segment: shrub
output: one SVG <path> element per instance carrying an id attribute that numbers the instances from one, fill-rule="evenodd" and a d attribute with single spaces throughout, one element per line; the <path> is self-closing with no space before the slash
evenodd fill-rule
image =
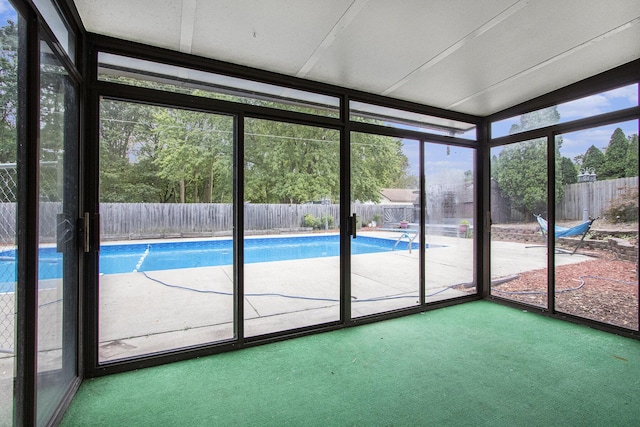
<path id="1" fill-rule="evenodd" d="M 323 229 L 328 226 L 329 230 L 334 227 L 334 218 L 330 215 L 324 214 L 320 217 L 315 217 L 309 213 L 304 215 L 303 222 L 304 227 L 310 227 L 316 230 Z"/>
<path id="2" fill-rule="evenodd" d="M 633 189 L 625 188 L 625 191 L 617 198 L 613 200 L 610 207 L 604 211 L 604 215 L 609 221 L 617 223 L 630 222 L 634 222 L 638 221 L 638 189 Z"/>
<path id="3" fill-rule="evenodd" d="M 303 226 L 306 227 L 314 228 L 314 230 L 317 226 L 318 221 L 312 214 L 308 213 L 304 215 L 303 222 Z"/>

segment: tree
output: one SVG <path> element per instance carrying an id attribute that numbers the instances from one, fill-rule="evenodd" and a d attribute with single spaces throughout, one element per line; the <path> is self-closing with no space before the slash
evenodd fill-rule
<path id="1" fill-rule="evenodd" d="M 625 176 L 625 172 L 627 153 L 629 146 L 629 142 L 621 128 L 616 128 L 612 135 L 608 145 L 604 154 L 605 161 L 601 172 L 598 177 L 600 179 L 610 179 L 621 178 Z"/>
<path id="2" fill-rule="evenodd" d="M 501 192 L 511 203 L 512 207 L 523 210 L 527 214 L 539 213 L 546 210 L 547 200 L 547 182 L 548 178 L 547 161 L 547 146 L 546 139 L 535 139 L 514 144 L 504 147 L 497 157 L 492 160 L 492 175 L 495 179 Z M 545 109 L 525 114 L 520 117 L 520 122 L 511 126 L 511 133 L 524 131 L 554 124 L 558 121 L 560 117 L 556 107 L 550 107 Z M 556 166 L 555 187 L 556 191 L 555 200 L 560 200 L 564 192 L 563 181 L 563 170 L 560 149 L 562 145 L 562 138 L 557 138 L 555 145 L 555 158 Z"/>
<path id="3" fill-rule="evenodd" d="M 250 119 L 245 122 L 245 199 L 254 203 L 300 203 L 327 198 L 336 201 L 339 196 L 339 133 L 335 130 L 256 119 Z"/>
<path id="4" fill-rule="evenodd" d="M 629 137 L 629 145 L 626 158 L 625 165 L 625 177 L 631 177 L 638 176 L 638 153 L 639 147 L 638 134 L 634 134 Z"/>
<path id="5" fill-rule="evenodd" d="M 158 176 L 158 169 L 153 162 L 158 141 L 153 132 L 153 114 L 157 107 L 121 101 L 102 100 L 100 107 L 100 202 L 128 202 L 133 203 L 164 202 L 169 200 L 171 193 L 170 183 Z"/>
<path id="6" fill-rule="evenodd" d="M 560 119 L 560 115 L 555 106 L 553 106 L 521 115 L 519 123 L 512 124 L 509 134 L 513 134 L 552 125 L 558 123 Z"/>
<path id="7" fill-rule="evenodd" d="M 16 127 L 18 92 L 18 77 L 17 73 L 18 61 L 17 55 L 18 45 L 18 36 L 17 27 L 14 22 L 9 20 L 5 26 L 0 27 L 0 163 L 16 163 L 17 132 Z"/>
<path id="8" fill-rule="evenodd" d="M 594 146 L 596 145 L 591 145 L 587 150 L 583 156 L 582 169 L 594 171 L 597 176 L 602 172 L 605 159 L 604 155 L 601 150 Z"/>
<path id="9" fill-rule="evenodd" d="M 232 191 L 232 169 L 231 164 L 233 119 L 228 116 L 174 109 L 157 109 L 154 113 L 154 135 L 159 139 L 154 162 L 158 169 L 158 175 L 178 186 L 179 202 L 216 202 L 231 201 Z M 218 200 L 214 199 L 214 194 L 219 196 Z"/>
<path id="10" fill-rule="evenodd" d="M 355 133 L 351 137 L 351 200 L 379 202 L 381 197 L 380 189 L 387 187 L 394 187 L 400 185 L 405 189 L 408 164 L 408 160 L 402 151 L 402 142 L 395 138 L 369 134 Z"/>
<path id="11" fill-rule="evenodd" d="M 570 159 L 566 157 L 562 157 L 561 161 L 562 183 L 563 185 L 577 183 L 577 174 L 578 172 L 574 164 Z"/>
<path id="12" fill-rule="evenodd" d="M 496 180 L 501 191 L 510 201 L 513 207 L 522 210 L 529 214 L 546 211 L 547 178 L 546 153 L 546 144 L 544 140 L 531 140 L 510 145 L 504 148 L 498 156 L 498 166 L 496 174 Z"/>

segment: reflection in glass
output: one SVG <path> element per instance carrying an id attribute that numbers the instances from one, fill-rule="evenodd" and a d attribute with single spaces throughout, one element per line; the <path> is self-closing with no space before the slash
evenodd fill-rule
<path id="1" fill-rule="evenodd" d="M 171 92 L 188 94 L 196 96 L 299 112 L 329 117 L 339 117 L 339 99 L 336 97 L 279 86 L 213 73 L 101 52 L 98 57 L 98 79 L 121 84 L 144 87 Z"/>
<path id="2" fill-rule="evenodd" d="M 100 106 L 100 193 L 101 233 L 99 306 L 99 361 L 103 362 L 234 338 L 233 227 L 233 117 L 103 99 Z"/>
<path id="3" fill-rule="evenodd" d="M 491 149 L 491 295 L 541 307 L 547 307 L 547 259 L 546 240 L 540 231 L 540 227 L 536 219 L 538 214 L 547 217 L 547 146 L 546 139 L 534 139 Z"/>
<path id="4" fill-rule="evenodd" d="M 15 331 L 17 314 L 16 294 L 18 254 L 16 224 L 16 207 L 19 189 L 24 184 L 19 181 L 17 172 L 19 104 L 18 93 L 18 49 L 21 48 L 17 30 L 24 20 L 18 21 L 18 15 L 8 4 L 3 15 L 6 20 L 0 28 L 0 53 L 3 95 L 0 99 L 0 171 L 0 377 L 0 420 L 0 424 L 11 424 L 14 396 L 16 341 Z"/>
<path id="5" fill-rule="evenodd" d="M 474 156 L 475 150 L 469 148 L 445 146 L 440 144 L 425 143 L 425 152 L 426 219 L 425 226 L 427 248 L 425 252 L 426 286 L 426 301 L 431 302 L 475 293 L 473 244 L 474 240 Z"/>
<path id="6" fill-rule="evenodd" d="M 638 210 L 638 121 L 630 121 L 564 134 L 556 138 L 556 147 L 561 157 L 561 168 L 556 171 L 556 181 L 562 181 L 561 196 L 556 209 L 556 224 L 562 231 L 555 241 L 555 305 L 557 311 L 638 331 L 638 285 L 637 266 L 638 248 L 637 244 Z M 575 233 L 570 233 L 574 229 L 580 229 Z"/>
<path id="7" fill-rule="evenodd" d="M 245 291 L 244 330 L 246 336 L 254 336 L 340 320 L 340 293 L 339 228 L 340 169 L 339 132 L 335 130 L 248 118 L 245 123 L 244 176 L 244 214 L 245 218 L 244 257 L 244 287 Z"/>
<path id="8" fill-rule="evenodd" d="M 476 139 L 476 126 L 473 124 L 451 119 L 412 112 L 355 101 L 350 101 L 349 105 L 350 111 L 350 120 L 368 123 L 373 120 L 378 124 L 391 127 L 432 133 L 437 135 L 454 136 L 460 138 L 474 140 Z"/>
<path id="9" fill-rule="evenodd" d="M 37 346 L 37 419 L 39 425 L 44 425 L 50 418 L 76 376 L 77 340 L 77 258 L 74 226 L 78 213 L 77 131 L 77 95 L 76 88 L 59 61 L 54 57 L 47 43 L 41 42 L 40 104 L 39 191 L 39 232 Z"/>
<path id="10" fill-rule="evenodd" d="M 67 53 L 72 61 L 75 61 L 75 36 L 66 24 L 57 8 L 52 0 L 34 0 L 34 3 L 44 18 L 47 24 L 51 29 L 61 46 Z"/>
<path id="11" fill-rule="evenodd" d="M 414 306 L 420 304 L 419 290 L 420 286 L 420 187 L 419 182 L 420 166 L 419 141 L 360 133 L 351 133 L 351 213 L 357 214 L 356 238 L 351 240 L 351 298 L 352 318 Z M 382 247 L 379 251 L 365 253 L 361 248 L 365 243 Z"/>

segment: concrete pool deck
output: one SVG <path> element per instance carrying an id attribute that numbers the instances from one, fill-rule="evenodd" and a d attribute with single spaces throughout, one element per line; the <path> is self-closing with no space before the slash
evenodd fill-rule
<path id="1" fill-rule="evenodd" d="M 100 331 L 99 361 L 106 361 L 207 343 L 231 340 L 235 337 L 234 324 L 233 272 L 232 265 L 209 267 L 105 275 L 100 276 Z M 339 320 L 339 257 L 327 257 L 251 264 L 245 264 L 244 335 L 248 337 Z M 408 252 L 405 238 L 394 251 L 352 256 L 352 316 L 356 317 L 416 305 L 419 279 L 418 262 L 419 250 Z M 427 235 L 427 243 L 445 246 L 427 249 L 426 266 L 426 291 L 429 302 L 468 294 L 463 290 L 448 287 L 473 281 L 473 239 Z M 528 248 L 522 243 L 493 242 L 493 278 L 546 267 L 546 250 L 542 248 Z M 59 332 L 40 337 L 41 366 L 55 365 L 59 359 Z M 60 323 L 60 309 L 42 311 L 40 320 L 54 327 Z M 594 259 L 583 254 L 557 256 L 558 265 Z M 399 237 L 398 232 L 368 231 L 359 235 L 395 239 Z M 46 299 L 52 301 L 59 297 L 55 291 L 50 291 Z M 0 364 L 12 359 L 9 355 L 0 354 Z M 2 369 L 3 377 L 11 375 L 11 369 Z M 13 294 L 3 294 L 0 298 L 13 298 Z"/>
<path id="2" fill-rule="evenodd" d="M 234 339 L 233 271 L 231 265 L 200 268 L 106 275 L 100 276 L 100 360 L 105 361 L 171 349 Z M 339 320 L 339 257 L 327 257 L 251 264 L 245 264 L 244 335 L 248 337 Z M 418 250 L 408 252 L 405 238 L 394 251 L 352 256 L 352 316 L 357 317 L 417 305 L 419 277 Z M 426 250 L 426 292 L 429 302 L 461 296 L 468 293 L 448 286 L 473 282 L 473 239 L 427 235 L 428 244 L 444 246 Z M 546 267 L 546 250 L 542 248 L 528 248 L 522 243 L 493 242 L 494 259 L 493 278 Z M 578 254 L 557 257 L 558 265 L 581 262 L 593 258 Z M 359 235 L 397 239 L 399 232 L 369 231 Z"/>

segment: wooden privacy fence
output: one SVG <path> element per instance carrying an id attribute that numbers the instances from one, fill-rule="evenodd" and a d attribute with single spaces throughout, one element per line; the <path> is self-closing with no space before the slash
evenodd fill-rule
<path id="1" fill-rule="evenodd" d="M 102 203 L 100 207 L 101 221 L 101 234 L 104 239 L 126 239 L 229 235 L 233 229 L 233 212 L 230 204 L 112 203 Z M 556 217 L 560 220 L 581 220 L 586 205 L 590 215 L 602 217 L 613 201 L 634 194 L 638 189 L 638 177 L 573 184 L 565 186 L 565 195 L 556 207 Z M 244 205 L 244 226 L 248 233 L 299 231 L 305 229 L 304 216 L 310 214 L 315 218 L 332 217 L 334 227 L 340 227 L 339 206 L 334 204 L 249 204 Z M 356 213 L 361 224 L 366 224 L 376 219 L 384 223 L 396 223 L 402 220 L 419 222 L 419 210 L 411 205 L 398 205 L 352 204 L 350 213 Z M 58 216 L 62 207 L 61 202 L 40 202 L 39 234 L 41 242 L 55 242 Z M 0 203 L 0 245 L 13 245 L 15 241 L 16 204 L 12 202 Z M 459 213 L 455 210 L 438 221 L 445 223 L 458 220 Z M 492 198 L 492 216 L 499 212 L 498 206 L 494 206 L 495 194 Z M 504 211 L 505 218 L 514 218 L 514 212 Z M 466 203 L 466 199 L 458 197 L 455 204 L 460 204 L 460 200 Z M 427 201 L 437 205 L 437 200 L 428 199 Z M 434 209 L 428 210 L 427 214 L 435 214 Z"/>
<path id="2" fill-rule="evenodd" d="M 562 220 L 581 220 L 585 209 L 588 209 L 588 215 L 592 217 L 603 217 L 606 210 L 610 207 L 612 202 L 626 195 L 631 196 L 638 188 L 638 177 L 630 177 L 615 179 L 598 181 L 589 183 L 578 183 L 565 186 L 565 193 L 563 197 L 556 207 L 556 218 Z"/>
<path id="3" fill-rule="evenodd" d="M 231 235 L 233 228 L 233 212 L 231 204 L 112 203 L 101 203 L 100 208 L 101 237 L 106 240 L 122 239 L 186 237 L 220 235 Z M 315 218 L 332 217 L 333 227 L 340 227 L 339 206 L 334 204 L 327 205 L 319 204 L 244 204 L 244 223 L 246 232 L 282 232 L 307 230 L 304 219 L 308 213 Z M 414 210 L 413 206 L 354 204 L 351 211 L 357 215 L 360 224 L 367 224 L 376 218 L 380 221 L 399 221 L 405 219 L 411 220 Z M 58 214 L 63 206 L 58 202 L 42 202 L 40 206 L 40 220 L 39 233 L 41 242 L 55 242 L 56 236 Z M 15 245 L 16 203 L 0 203 L 0 245 Z"/>
<path id="4" fill-rule="evenodd" d="M 233 213 L 231 204 L 163 204 L 141 203 L 104 203 L 100 205 L 101 221 L 101 234 L 104 239 L 125 239 L 148 238 L 187 237 L 205 235 L 230 235 L 233 229 Z M 304 220 L 305 215 L 311 215 L 315 218 L 331 217 L 335 228 L 340 226 L 339 205 L 328 204 L 244 204 L 244 225 L 247 232 L 260 231 L 284 232 L 308 230 Z M 413 206 L 379 205 L 368 205 L 356 204 L 351 207 L 363 225 L 377 218 L 402 218 L 413 213 Z"/>

